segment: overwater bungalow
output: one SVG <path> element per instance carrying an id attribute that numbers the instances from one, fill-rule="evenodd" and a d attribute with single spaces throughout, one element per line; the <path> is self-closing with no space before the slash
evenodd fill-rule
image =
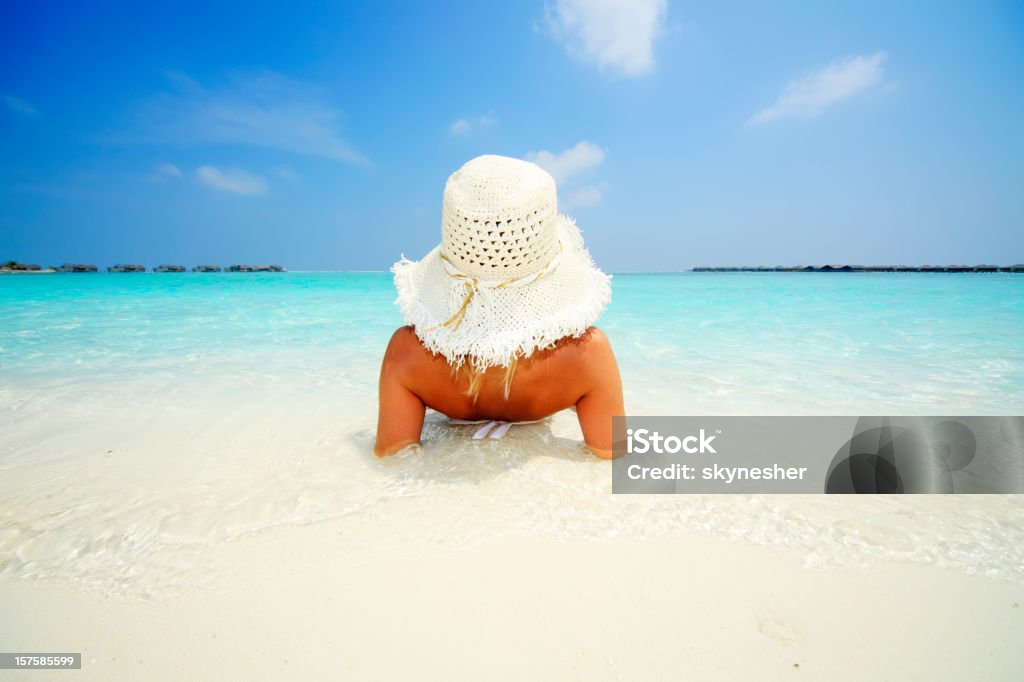
<path id="1" fill-rule="evenodd" d="M 284 272 L 284 268 L 279 265 L 248 265 L 234 264 L 227 268 L 227 272 Z"/>
<path id="2" fill-rule="evenodd" d="M 1020 273 L 1024 272 L 1024 264 L 1002 266 L 990 265 L 977 265 L 973 266 L 959 265 L 923 265 L 919 266 L 899 265 L 873 265 L 869 266 L 837 264 L 827 264 L 819 266 L 776 266 L 772 267 L 764 266 L 721 266 L 713 267 L 703 266 L 691 268 L 693 272 L 824 272 L 832 273 L 839 272 L 901 272 L 924 273 L 984 273 L 1005 272 Z"/>
<path id="3" fill-rule="evenodd" d="M 95 273 L 99 271 L 96 265 L 71 263 L 65 263 L 60 266 L 53 269 L 57 272 L 66 273 Z"/>

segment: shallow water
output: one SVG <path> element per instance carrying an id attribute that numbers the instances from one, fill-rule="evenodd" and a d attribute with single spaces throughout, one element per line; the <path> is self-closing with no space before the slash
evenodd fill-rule
<path id="1" fill-rule="evenodd" d="M 385 274 L 290 273 L 261 275 L 193 274 L 6 276 L 0 283 L 0 576 L 54 580 L 110 595 L 154 598 L 196 585 L 206 549 L 258 532 L 287 532 L 291 527 L 333 519 L 379 522 L 382 542 L 477 543 L 510 532 L 599 540 L 697 532 L 775 546 L 812 567 L 859 566 L 883 558 L 932 564 L 1024 583 L 1024 506 L 1016 496 L 873 497 L 759 496 L 611 497 L 609 468 L 582 451 L 572 413 L 516 428 L 503 440 L 470 442 L 466 430 L 428 421 L 424 450 L 381 461 L 369 454 L 375 417 L 375 381 L 382 348 L 399 321 L 389 278 Z M 613 305 L 601 321 L 620 357 L 629 412 L 637 414 L 1022 414 L 1024 403 L 1024 277 L 991 275 L 718 273 L 616 276 Z"/>

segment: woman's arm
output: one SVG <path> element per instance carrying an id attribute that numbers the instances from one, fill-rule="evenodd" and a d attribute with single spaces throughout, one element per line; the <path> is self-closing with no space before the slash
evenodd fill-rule
<path id="1" fill-rule="evenodd" d="M 585 361 L 587 382 L 585 392 L 576 405 L 578 419 L 586 444 L 598 457 L 609 460 L 612 456 L 612 416 L 624 416 L 624 404 L 621 380 L 616 360 L 608 339 L 600 330 L 594 329 L 591 333 Z"/>
<path id="2" fill-rule="evenodd" d="M 425 405 L 406 384 L 407 368 L 412 357 L 410 353 L 410 338 L 415 342 L 415 336 L 411 327 L 402 327 L 394 333 L 388 345 L 382 364 L 379 382 L 379 413 L 374 454 L 378 456 L 390 455 L 408 445 L 419 442 L 425 414 Z"/>

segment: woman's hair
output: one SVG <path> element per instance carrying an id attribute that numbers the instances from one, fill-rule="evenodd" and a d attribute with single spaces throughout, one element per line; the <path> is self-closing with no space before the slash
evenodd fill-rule
<path id="1" fill-rule="evenodd" d="M 468 382 L 466 393 L 475 403 L 483 386 L 487 368 L 479 365 L 471 357 L 465 356 L 462 363 L 451 363 L 453 377 L 457 374 L 456 365 L 460 366 Z M 518 365 L 519 356 L 513 356 L 510 362 L 505 368 L 502 380 L 505 400 L 509 398 L 511 385 Z M 583 334 L 577 337 L 564 337 L 557 341 L 538 347 L 537 351 L 546 351 L 556 348 L 561 341 L 578 342 L 590 334 L 592 328 L 588 328 Z"/>
<path id="2" fill-rule="evenodd" d="M 486 373 L 486 368 L 482 368 L 471 361 L 465 361 L 461 366 L 468 382 L 466 393 L 475 403 L 483 386 Z M 503 377 L 504 396 L 506 400 L 509 398 L 511 385 L 517 367 L 518 357 L 513 357 L 512 361 L 505 367 L 505 371 Z"/>

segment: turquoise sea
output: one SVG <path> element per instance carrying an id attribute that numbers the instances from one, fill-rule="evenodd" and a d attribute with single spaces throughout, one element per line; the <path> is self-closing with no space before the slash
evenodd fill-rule
<path id="1" fill-rule="evenodd" d="M 153 598 L 202 585 L 205 548 L 257 533 L 280 532 L 343 516 L 365 524 L 384 512 L 407 520 L 381 532 L 382 543 L 414 543 L 426 535 L 455 543 L 484 542 L 498 534 L 525 533 L 595 539 L 700 532 L 778 547 L 809 566 L 858 566 L 880 559 L 935 564 L 1024 583 L 1024 507 L 1015 496 L 937 496 L 838 500 L 821 496 L 610 496 L 610 469 L 581 450 L 574 417 L 566 412 L 539 424 L 517 427 L 502 441 L 472 442 L 463 431 L 428 418 L 424 451 L 378 461 L 370 453 L 376 414 L 376 380 L 382 349 L 400 319 L 387 273 L 292 273 L 274 274 L 154 274 L 10 275 L 0 281 L 0 576 L 60 582 L 126 598 Z M 682 273 L 616 275 L 612 304 L 600 322 L 619 357 L 630 414 L 964 414 L 1024 414 L 1024 276 L 1005 274 Z"/>
<path id="2" fill-rule="evenodd" d="M 848 414 L 882 410 L 892 414 L 1018 414 L 1024 407 L 1024 277 L 1009 275 L 751 273 L 686 273 L 663 275 L 619 275 L 614 280 L 614 301 L 599 324 L 609 333 L 622 365 L 631 408 L 658 413 L 719 414 L 731 413 Z M 390 276 L 382 273 L 189 274 L 11 275 L 0 279 L 0 368 L 4 381 L 61 391 L 82 383 L 97 387 L 143 379 L 155 390 L 173 391 L 184 382 L 223 376 L 236 385 L 293 390 L 326 383 L 364 392 L 369 400 L 379 355 L 391 331 L 400 324 Z"/>

